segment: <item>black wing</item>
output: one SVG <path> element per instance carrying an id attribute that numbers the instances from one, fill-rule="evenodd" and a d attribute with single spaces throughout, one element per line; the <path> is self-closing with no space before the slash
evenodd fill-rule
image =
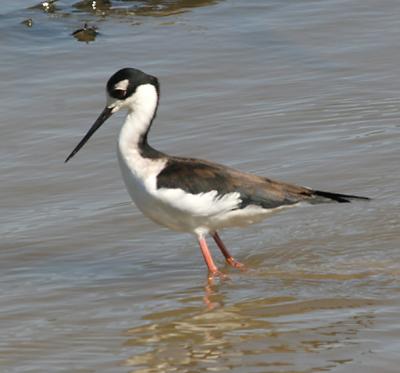
<path id="1" fill-rule="evenodd" d="M 307 188 L 275 181 L 269 179 L 246 173 L 241 172 L 221 165 L 197 159 L 172 157 L 174 158 L 169 158 L 166 166 L 157 177 L 157 188 L 178 188 L 193 194 L 205 193 L 216 190 L 221 197 L 226 194 L 236 192 L 240 194 L 241 199 L 241 203 L 237 208 L 243 208 L 249 205 L 256 205 L 269 209 L 285 205 L 289 205 L 312 198 L 313 192 Z"/>

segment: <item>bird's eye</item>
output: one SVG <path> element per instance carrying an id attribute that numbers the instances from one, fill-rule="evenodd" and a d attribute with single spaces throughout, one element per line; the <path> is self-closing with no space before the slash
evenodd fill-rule
<path id="1" fill-rule="evenodd" d="M 120 99 L 124 99 L 126 95 L 126 90 L 118 89 L 114 89 L 116 90 L 113 90 L 111 95 L 115 98 Z"/>

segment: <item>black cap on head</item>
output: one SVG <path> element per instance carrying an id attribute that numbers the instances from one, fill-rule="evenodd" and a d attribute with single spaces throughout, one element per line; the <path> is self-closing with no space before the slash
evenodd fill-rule
<path id="1" fill-rule="evenodd" d="M 116 99 L 123 100 L 135 93 L 138 86 L 146 84 L 152 84 L 156 89 L 159 95 L 159 83 L 157 78 L 153 76 L 147 74 L 140 70 L 132 68 L 123 68 L 115 73 L 107 82 L 107 91 L 110 96 Z M 122 87 L 118 84 L 124 81 L 127 83 Z"/>

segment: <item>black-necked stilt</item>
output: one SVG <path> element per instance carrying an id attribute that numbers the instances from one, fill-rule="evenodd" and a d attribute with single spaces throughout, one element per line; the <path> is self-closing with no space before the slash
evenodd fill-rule
<path id="1" fill-rule="evenodd" d="M 124 68 L 115 73 L 107 82 L 107 103 L 103 111 L 88 132 L 68 157 L 65 162 L 75 155 L 99 127 L 114 113 L 125 107 L 129 112 L 120 132 L 118 143 L 118 158 L 124 181 L 131 197 L 139 209 L 148 217 L 157 223 L 177 231 L 192 233 L 196 236 L 209 271 L 211 275 L 219 274 L 205 240 L 206 235 L 211 234 L 229 264 L 235 267 L 243 266 L 231 256 L 218 234 L 218 230 L 226 227 L 243 226 L 261 221 L 272 212 L 304 202 L 312 204 L 331 202 L 349 202 L 353 199 L 369 199 L 364 197 L 326 192 L 289 184 L 246 173 L 221 165 L 198 159 L 169 156 L 151 147 L 147 141 L 150 128 L 156 114 L 160 95 L 158 79 L 139 70 L 131 68 Z"/>

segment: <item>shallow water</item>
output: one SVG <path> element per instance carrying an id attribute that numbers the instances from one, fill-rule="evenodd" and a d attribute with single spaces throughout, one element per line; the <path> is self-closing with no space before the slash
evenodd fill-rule
<path id="1" fill-rule="evenodd" d="M 399 184 L 399 97 L 400 85 L 398 3 L 359 0 L 319 2 L 315 1 L 104 1 L 95 9 L 68 0 L 56 2 L 54 13 L 35 6 L 35 2 L 25 0 L 0 5 L 1 168 L 0 263 L 0 367 L 2 372 L 343 372 L 398 372 L 400 291 Z M 146 220 L 130 202 L 120 177 L 115 154 L 115 138 L 124 114 L 117 115 L 66 165 L 62 162 L 103 109 L 105 82 L 114 71 L 127 65 L 140 68 L 161 78 L 161 106 L 151 136 L 152 145 L 168 153 L 205 158 L 259 174 L 324 190 L 371 196 L 372 202 L 290 209 L 246 230 L 227 230 L 222 236 L 235 255 L 251 269 L 243 273 L 226 267 L 216 251 L 218 262 L 230 278 L 206 290 L 205 267 L 195 241 L 190 236 L 172 233 Z M 99 33 L 93 43 L 78 42 L 71 34 L 86 23 L 97 28 Z M 34 21 L 31 28 L 19 23 L 30 17 Z"/>

